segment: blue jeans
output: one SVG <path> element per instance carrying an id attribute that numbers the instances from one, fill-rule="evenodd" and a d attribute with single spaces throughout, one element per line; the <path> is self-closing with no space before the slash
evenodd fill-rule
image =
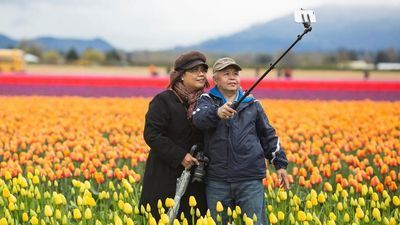
<path id="1" fill-rule="evenodd" d="M 222 220 L 222 224 L 226 225 L 228 221 L 228 217 L 226 213 L 227 207 L 229 207 L 233 210 L 237 204 L 240 207 L 242 211 L 241 217 L 245 213 L 249 218 L 253 218 L 254 213 L 257 217 L 257 225 L 266 225 L 268 224 L 265 217 L 265 210 L 266 208 L 264 196 L 264 188 L 261 180 L 255 180 L 240 182 L 231 183 L 222 181 L 216 181 L 208 180 L 206 186 L 207 205 L 215 222 L 217 217 L 216 206 L 217 202 L 220 201 L 224 207 L 224 210 L 221 214 Z"/>

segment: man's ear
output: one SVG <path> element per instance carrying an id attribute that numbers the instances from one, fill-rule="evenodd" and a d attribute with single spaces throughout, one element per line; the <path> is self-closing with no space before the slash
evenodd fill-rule
<path id="1" fill-rule="evenodd" d="M 217 83 L 216 74 L 214 73 L 212 78 L 213 78 L 214 85 L 218 84 Z"/>

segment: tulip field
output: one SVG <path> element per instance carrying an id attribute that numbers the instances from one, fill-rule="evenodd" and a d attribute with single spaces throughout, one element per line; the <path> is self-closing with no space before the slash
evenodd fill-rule
<path id="1" fill-rule="evenodd" d="M 175 204 L 172 199 L 160 199 L 158 209 L 162 216 L 157 222 L 149 212 L 149 206 L 138 206 L 141 189 L 141 181 L 149 148 L 143 140 L 144 119 L 150 98 L 106 98 L 17 96 L 13 97 L 0 96 L 0 225 L 39 224 L 125 225 L 136 224 L 187 224 L 191 222 L 204 225 L 220 224 L 219 219 L 213 220 L 208 213 L 202 216 L 196 208 L 196 199 L 191 198 L 192 218 L 180 217 L 170 222 L 166 214 L 169 208 Z M 291 187 L 288 191 L 280 189 L 274 169 L 268 164 L 267 176 L 264 180 L 266 204 L 265 213 L 270 224 L 300 225 L 373 224 L 399 225 L 400 218 L 400 101 L 270 100 L 261 100 L 262 104 L 272 124 L 276 129 L 290 162 L 288 169 Z M 252 215 L 245 215 L 239 207 L 227 208 L 218 203 L 217 208 L 218 213 L 227 212 L 231 224 L 254 224 L 258 219 Z"/>

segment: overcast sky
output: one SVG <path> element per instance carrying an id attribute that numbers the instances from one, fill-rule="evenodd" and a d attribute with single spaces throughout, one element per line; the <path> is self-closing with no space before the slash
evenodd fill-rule
<path id="1" fill-rule="evenodd" d="M 194 44 L 213 38 L 231 34 L 258 23 L 262 23 L 287 14 L 292 14 L 295 9 L 302 8 L 315 8 L 328 4 L 369 4 L 400 5 L 400 0 L 279 0 L 275 1 L 263 0 L 205 0 L 199 1 L 187 0 L 43 0 L 0 0 L 0 32 L 16 39 L 33 38 L 40 36 L 50 36 L 66 38 L 83 38 L 88 39 L 99 37 L 104 39 L 115 47 L 127 50 L 141 50 L 146 49 L 157 50 Z"/>

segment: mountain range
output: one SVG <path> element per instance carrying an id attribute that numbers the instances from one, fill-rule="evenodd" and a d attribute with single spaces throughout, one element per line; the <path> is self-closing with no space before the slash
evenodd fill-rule
<path id="1" fill-rule="evenodd" d="M 84 51 L 85 49 L 90 48 L 105 52 L 115 49 L 111 44 L 100 38 L 90 39 L 78 39 L 66 38 L 44 37 L 41 37 L 29 40 L 24 40 L 25 44 L 35 44 L 39 46 L 44 50 L 57 50 L 62 52 L 66 52 L 70 49 L 73 48 L 80 53 Z M 20 41 L 14 40 L 4 35 L 0 34 L 0 48 L 6 48 L 18 46 L 20 43 Z"/>
<path id="2" fill-rule="evenodd" d="M 358 5 L 349 7 L 332 5 L 318 8 L 315 11 L 317 22 L 312 24 L 313 29 L 310 33 L 306 34 L 301 42 L 293 49 L 298 52 L 311 51 L 330 51 L 340 49 L 363 50 L 369 50 L 374 51 L 391 47 L 400 49 L 400 7 L 376 6 L 362 6 Z M 252 26 L 244 30 L 225 37 L 220 37 L 187 47 L 189 49 L 197 49 L 212 52 L 227 52 L 231 53 L 248 52 L 276 52 L 287 48 L 304 29 L 302 24 L 294 23 L 294 15 L 289 15 L 264 23 Z"/>
<path id="3" fill-rule="evenodd" d="M 333 51 L 338 49 L 361 50 L 374 51 L 392 47 L 400 50 L 400 12 L 400 6 L 365 6 L 361 5 L 345 6 L 332 5 L 330 6 L 325 6 L 315 9 L 317 19 L 316 23 L 312 24 L 313 29 L 310 33 L 306 34 L 301 42 L 295 46 L 294 51 L 301 52 L 316 52 Z M 255 25 L 236 33 L 227 36 L 219 37 L 189 46 L 172 48 L 171 51 L 181 51 L 189 49 L 198 49 L 206 52 L 225 53 L 242 53 L 247 52 L 258 53 L 265 52 L 270 53 L 284 50 L 295 40 L 297 35 L 303 32 L 303 26 L 294 22 L 293 15 L 287 15 L 271 21 Z M 88 48 L 92 48 L 102 51 L 108 51 L 116 48 L 101 38 L 91 39 L 72 39 L 49 37 L 39 37 L 37 38 L 25 41 L 29 43 L 35 43 L 41 46 L 45 50 L 56 50 L 65 52 L 72 48 L 80 52 Z M 6 48 L 18 45 L 21 42 L 0 34 L 0 48 Z"/>

